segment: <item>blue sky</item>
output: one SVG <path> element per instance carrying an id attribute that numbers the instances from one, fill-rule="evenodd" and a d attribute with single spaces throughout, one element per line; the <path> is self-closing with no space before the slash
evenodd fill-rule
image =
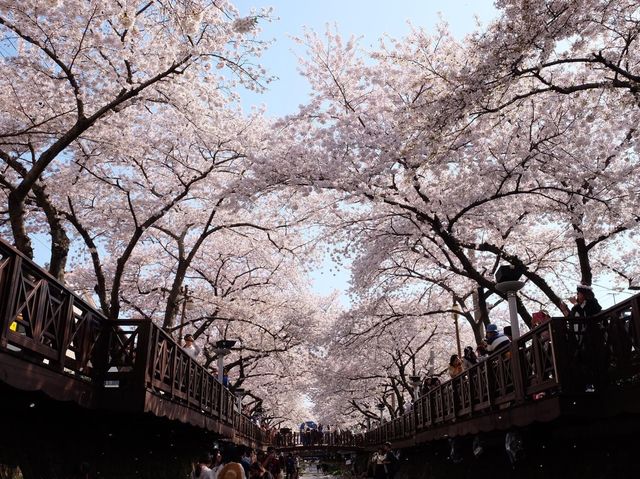
<path id="1" fill-rule="evenodd" d="M 273 7 L 275 20 L 271 23 L 260 23 L 263 30 L 262 38 L 276 41 L 263 57 L 262 62 L 271 75 L 280 79 L 269 86 L 269 91 L 264 94 L 244 93 L 243 98 L 247 105 L 266 104 L 269 116 L 280 116 L 292 112 L 307 99 L 308 88 L 305 80 L 298 75 L 296 55 L 291 51 L 302 52 L 289 37 L 301 35 L 303 26 L 324 33 L 327 24 L 335 25 L 346 38 L 353 34 L 363 38 L 361 45 L 365 47 L 376 47 L 378 39 L 386 34 L 395 37 L 405 36 L 410 30 L 408 23 L 430 29 L 443 19 L 449 24 L 453 34 L 460 38 L 476 29 L 475 14 L 485 24 L 495 17 L 496 11 L 493 6 L 493 0 L 396 0 L 394 2 L 375 0 L 235 0 L 235 4 L 243 15 L 248 15 L 252 8 Z"/>
<path id="2" fill-rule="evenodd" d="M 275 20 L 271 23 L 262 24 L 264 40 L 276 40 L 263 57 L 261 62 L 271 75 L 276 76 L 278 80 L 269 85 L 269 90 L 264 94 L 242 93 L 244 106 L 248 109 L 252 105 L 265 105 L 269 116 L 281 116 L 295 111 L 299 105 L 306 102 L 309 89 L 305 80 L 298 74 L 296 54 L 304 53 L 289 37 L 301 35 L 303 26 L 324 33 L 327 24 L 336 25 L 339 32 L 346 37 L 353 35 L 363 37 L 360 44 L 363 48 L 375 47 L 379 38 L 386 35 L 398 38 L 406 35 L 410 30 L 409 21 L 415 26 L 432 29 L 442 20 L 446 21 L 455 37 L 462 38 L 476 29 L 476 15 L 484 25 L 490 22 L 497 14 L 492 0 L 397 0 L 393 2 L 377 0 L 235 0 L 235 4 L 243 15 L 249 15 L 251 8 L 273 7 Z M 335 265 L 327 256 L 322 267 L 311 275 L 316 293 L 326 295 L 338 289 L 342 304 L 348 307 L 349 301 L 345 293 L 348 287 L 349 271 L 343 266 Z"/>

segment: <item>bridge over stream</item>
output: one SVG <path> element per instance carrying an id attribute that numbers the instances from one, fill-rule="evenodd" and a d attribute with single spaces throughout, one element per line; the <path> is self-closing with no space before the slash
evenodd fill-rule
<path id="1" fill-rule="evenodd" d="M 24 477 L 73 477 L 68 473 L 51 473 L 57 466 L 54 459 L 35 461 L 44 447 L 72 462 L 81 460 L 93 464 L 94 470 L 133 470 L 178 460 L 180 454 L 193 453 L 195 442 L 221 441 L 263 449 L 272 443 L 285 451 L 321 448 L 338 451 L 367 451 L 389 440 L 395 448 L 410 448 L 447 438 L 467 436 L 569 418 L 601 420 L 640 412 L 640 296 L 633 297 L 587 320 L 555 318 L 518 338 L 515 342 L 453 379 L 427 392 L 414 403 L 412 410 L 364 434 L 326 434 L 312 444 L 298 434 L 279 435 L 272 439 L 246 416 L 236 411 L 234 395 L 190 356 L 163 330 L 148 320 L 110 320 L 4 241 L 0 241 L 0 412 L 4 426 L 0 446 L 0 462 L 13 462 L 28 471 Z M 139 477 L 118 472 L 106 477 Z M 153 460 L 141 456 L 155 450 Z"/>

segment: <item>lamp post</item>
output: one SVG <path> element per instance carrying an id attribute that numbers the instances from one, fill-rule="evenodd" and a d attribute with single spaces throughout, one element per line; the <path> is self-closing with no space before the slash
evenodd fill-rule
<path id="1" fill-rule="evenodd" d="M 421 379 L 419 375 L 411 375 L 413 376 L 409 376 L 409 380 L 413 388 L 414 392 L 414 402 L 418 400 L 420 391 L 419 390 L 421 382 Z"/>
<path id="2" fill-rule="evenodd" d="M 510 322 L 512 333 L 512 339 L 515 340 L 520 337 L 517 308 L 517 292 L 524 286 L 524 282 L 518 280 L 523 273 L 523 269 L 511 266 L 503 265 L 497 271 L 495 276 L 497 282 L 495 286 L 498 291 L 506 294 L 509 306 Z"/>
<path id="3" fill-rule="evenodd" d="M 385 406 L 383 403 L 378 403 L 376 406 L 376 407 L 379 411 L 379 423 L 380 427 L 382 426 L 383 422 L 383 413 Z"/>
<path id="4" fill-rule="evenodd" d="M 236 344 L 236 340 L 229 340 L 223 339 L 219 340 L 215 343 L 216 347 L 215 352 L 217 356 L 218 378 L 219 384 L 224 384 L 223 380 L 224 378 L 224 357 L 231 352 L 231 348 Z"/>
<path id="5" fill-rule="evenodd" d="M 452 317 L 453 317 L 456 336 L 456 342 L 458 355 L 461 359 L 462 353 L 460 337 L 459 320 L 459 310 L 458 305 L 454 297 L 452 309 Z"/>
<path id="6" fill-rule="evenodd" d="M 193 303 L 189 296 L 188 285 L 185 285 L 181 292 L 182 294 L 182 306 L 181 311 L 180 324 L 178 336 L 178 341 L 181 346 L 183 345 L 183 332 L 184 324 L 186 317 L 186 311 L 192 309 Z"/>

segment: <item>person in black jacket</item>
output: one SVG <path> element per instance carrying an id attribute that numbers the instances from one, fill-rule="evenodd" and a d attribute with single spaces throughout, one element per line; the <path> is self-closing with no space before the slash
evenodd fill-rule
<path id="1" fill-rule="evenodd" d="M 595 297 L 592 288 L 586 285 L 581 284 L 577 286 L 577 292 L 576 297 L 569 299 L 574 305 L 571 310 L 569 316 L 572 317 L 590 317 L 595 315 L 600 312 L 602 308 Z"/>
<path id="2" fill-rule="evenodd" d="M 602 309 L 594 295 L 592 287 L 581 284 L 577 286 L 577 296 L 569 300 L 574 304 L 569 314 L 569 318 L 582 318 L 571 327 L 575 336 L 577 364 L 580 366 L 578 376 L 585 385 L 585 392 L 593 392 L 603 386 L 607 359 L 603 326 L 600 321 L 586 319 L 597 315 Z"/>

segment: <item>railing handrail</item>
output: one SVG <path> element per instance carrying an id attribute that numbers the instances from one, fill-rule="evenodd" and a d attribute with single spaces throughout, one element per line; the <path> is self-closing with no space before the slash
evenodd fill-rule
<path id="1" fill-rule="evenodd" d="M 44 276 L 48 283 L 52 283 L 60 289 L 74 298 L 74 303 L 79 302 L 88 309 L 90 309 L 93 314 L 103 320 L 107 320 L 106 315 L 94 306 L 90 304 L 66 285 L 61 282 L 23 253 L 5 241 L 4 239 L 0 238 L 0 251 L 4 249 L 14 256 L 20 257 L 21 261 L 26 263 L 41 276 Z"/>

